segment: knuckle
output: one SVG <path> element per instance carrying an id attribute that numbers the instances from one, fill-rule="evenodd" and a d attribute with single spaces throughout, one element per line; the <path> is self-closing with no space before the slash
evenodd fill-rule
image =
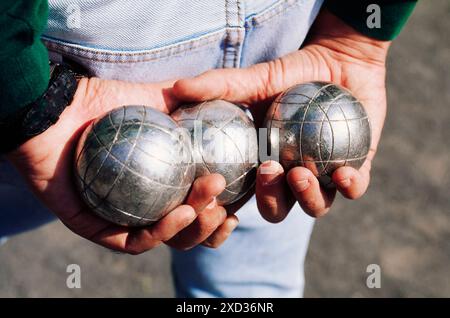
<path id="1" fill-rule="evenodd" d="M 209 196 L 208 193 L 208 188 L 203 181 L 203 179 L 198 179 L 194 182 L 191 193 L 197 201 L 200 198 L 205 198 Z"/>
<path id="2" fill-rule="evenodd" d="M 196 219 L 197 218 L 192 219 L 185 219 L 179 222 L 181 223 L 178 226 L 177 232 L 178 230 L 178 232 L 190 226 Z M 172 233 L 171 238 L 173 235 Z M 169 236 L 168 234 L 167 236 Z"/>
<path id="3" fill-rule="evenodd" d="M 188 217 L 180 218 L 176 220 L 174 220 L 174 225 L 169 228 L 164 228 L 163 230 L 159 230 L 157 237 L 163 241 L 168 240 L 176 236 L 180 232 L 196 223 L 200 215 L 196 215 L 193 217 Z M 152 237 L 156 237 L 156 233 L 152 233 Z"/>
<path id="4" fill-rule="evenodd" d="M 322 216 L 325 215 L 329 208 L 325 205 L 320 202 L 315 198 L 309 198 L 307 199 L 302 200 L 304 201 L 299 202 L 302 207 L 309 215 L 317 218 Z"/>
<path id="5" fill-rule="evenodd" d="M 182 230 L 190 224 L 186 224 L 186 226 L 180 226 L 180 224 L 177 228 L 169 230 L 164 230 L 158 231 L 158 233 L 151 232 L 151 234 L 150 234 L 154 241 L 163 242 L 169 241 L 170 240 L 174 240 L 182 236 Z M 188 222 L 183 222 L 186 223 Z"/>
<path id="6" fill-rule="evenodd" d="M 273 96 L 279 93 L 278 87 L 282 86 L 282 80 L 284 77 L 284 64 L 282 59 L 276 59 L 268 62 L 267 65 L 267 75 L 265 78 L 265 96 L 263 97 L 268 97 Z"/>
<path id="7" fill-rule="evenodd" d="M 226 208 L 222 206 L 218 206 L 218 215 L 219 223 L 221 224 L 226 221 L 227 216 L 227 212 Z"/>
<path id="8" fill-rule="evenodd" d="M 305 208 L 312 212 L 316 212 L 320 211 L 323 207 L 319 204 L 318 200 L 314 198 L 305 198 L 303 201 L 303 206 L 304 204 Z"/>
<path id="9" fill-rule="evenodd" d="M 214 222 L 205 222 L 201 224 L 200 224 L 198 233 L 200 237 L 204 236 L 208 236 L 212 234 L 217 228 L 219 225 L 218 223 Z"/>
<path id="10" fill-rule="evenodd" d="M 220 225 L 224 221 L 221 219 L 216 218 L 218 217 L 211 216 L 207 215 L 209 216 L 203 216 L 200 221 L 199 219 L 198 230 L 198 234 L 201 238 L 203 236 L 208 236 L 212 234 Z"/>
<path id="11" fill-rule="evenodd" d="M 164 242 L 169 240 L 173 238 L 174 237 L 173 233 L 163 233 L 159 236 L 161 241 Z"/>

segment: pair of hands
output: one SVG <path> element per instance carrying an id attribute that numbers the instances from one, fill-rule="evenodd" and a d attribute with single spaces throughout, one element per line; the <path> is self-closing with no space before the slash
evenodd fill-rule
<path id="1" fill-rule="evenodd" d="M 31 188 L 47 207 L 52 210 L 69 229 L 81 236 L 108 248 L 133 254 L 137 254 L 157 246 L 163 242 L 177 249 L 188 249 L 200 244 L 215 248 L 226 240 L 238 223 L 237 217 L 216 204 L 215 197 L 221 193 L 225 186 L 224 177 L 215 174 L 199 178 L 194 183 L 185 204 L 177 208 L 152 226 L 135 229 L 116 226 L 92 214 L 80 199 L 74 185 L 72 173 L 73 153 L 80 135 L 90 121 L 119 106 L 133 104 L 148 105 L 169 114 L 183 102 L 222 99 L 247 105 L 253 113 L 257 123 L 261 120 L 272 100 L 280 93 L 295 84 L 314 80 L 329 81 L 346 86 L 362 101 L 371 120 L 372 132 L 372 146 L 367 160 L 358 171 L 349 167 L 343 167 L 335 171 L 333 178 L 339 192 L 347 198 L 356 199 L 366 191 L 370 180 L 370 167 L 380 137 L 386 110 L 385 79 L 385 61 L 389 43 L 376 41 L 360 35 L 326 11 L 321 13 L 311 31 L 308 44 L 300 50 L 272 61 L 255 65 L 246 69 L 223 69 L 209 71 L 195 78 L 160 83 L 138 84 L 94 78 L 81 80 L 72 104 L 65 110 L 57 123 L 42 134 L 30 140 L 8 156 L 26 179 Z M 258 170 L 256 188 L 258 207 L 263 217 L 270 222 L 279 222 L 285 218 L 296 200 L 310 216 L 322 216 L 328 211 L 337 191 L 322 189 L 313 174 L 307 168 L 297 167 L 286 173 L 277 162 L 267 162 L 262 165 L 264 173 Z"/>

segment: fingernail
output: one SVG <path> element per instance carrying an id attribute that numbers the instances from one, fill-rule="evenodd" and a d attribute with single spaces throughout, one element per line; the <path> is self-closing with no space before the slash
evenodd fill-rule
<path id="1" fill-rule="evenodd" d="M 210 203 L 206 206 L 206 209 L 213 209 L 217 204 L 216 196 L 215 198 L 214 196 Z"/>
<path id="2" fill-rule="evenodd" d="M 350 178 L 346 178 L 340 181 L 340 186 L 345 188 L 350 187 L 351 183 L 351 182 Z"/>
<path id="3" fill-rule="evenodd" d="M 275 184 L 280 181 L 280 175 L 283 171 L 281 165 L 273 161 L 269 161 L 264 163 L 260 166 L 260 179 L 263 186 L 267 186 Z"/>
<path id="4" fill-rule="evenodd" d="M 236 229 L 236 228 L 239 224 L 239 219 L 238 221 L 235 217 L 235 219 L 233 219 L 231 226 L 231 230 L 230 232 Z"/>
<path id="5" fill-rule="evenodd" d="M 184 225 L 186 226 L 190 224 L 197 218 L 197 214 L 193 208 L 192 211 L 189 213 L 185 215 Z"/>
<path id="6" fill-rule="evenodd" d="M 294 182 L 292 186 L 296 192 L 302 192 L 306 190 L 309 186 L 309 182 L 306 178 L 305 180 L 302 180 Z"/>
<path id="7" fill-rule="evenodd" d="M 197 214 L 194 209 L 193 211 L 189 216 L 188 220 L 188 224 L 189 224 L 197 218 Z"/>

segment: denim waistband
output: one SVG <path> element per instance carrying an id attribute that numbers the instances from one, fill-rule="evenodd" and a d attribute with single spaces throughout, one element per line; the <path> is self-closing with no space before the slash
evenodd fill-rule
<path id="1" fill-rule="evenodd" d="M 42 38 L 49 49 L 51 60 L 59 62 L 65 59 L 81 66 L 92 76 L 108 79 L 113 79 L 136 82 L 155 82 L 193 76 L 212 68 L 244 67 L 273 59 L 298 49 L 302 43 L 321 6 L 323 0 L 270 0 L 272 5 L 255 14 L 246 15 L 244 19 L 238 19 L 240 25 L 230 26 L 224 25 L 220 30 L 213 30 L 201 35 L 191 34 L 187 35 L 188 39 L 174 40 L 178 38 L 179 23 L 185 23 L 184 18 L 181 22 L 175 21 L 162 31 L 160 42 L 151 42 L 146 34 L 132 32 L 126 21 L 120 21 L 107 14 L 108 10 L 98 8 L 105 14 L 97 25 L 110 24 L 121 25 L 122 35 L 106 29 L 102 34 L 86 36 L 93 30 L 73 29 L 66 32 L 56 29 L 64 38 L 49 38 L 48 34 Z M 134 50 L 124 49 L 124 45 L 136 47 Z M 89 44 L 80 41 L 80 37 L 90 40 Z M 152 24 L 145 26 L 143 21 L 142 29 L 150 29 Z M 105 41 L 110 43 L 111 47 L 103 48 Z M 128 35 L 126 42 L 119 37 Z M 168 0 L 168 2 L 180 2 L 177 0 Z M 159 26 L 155 25 L 156 30 L 160 30 Z M 130 18 L 134 15 L 127 13 Z"/>
<path id="2" fill-rule="evenodd" d="M 50 11 L 47 29 L 44 34 L 44 39 L 63 42 L 69 44 L 78 45 L 88 48 L 105 50 L 136 51 L 154 49 L 200 37 L 228 28 L 245 28 L 245 22 L 256 16 L 275 11 L 280 6 L 298 3 L 308 6 L 322 0 L 174 0 L 81 0 L 49 0 Z"/>

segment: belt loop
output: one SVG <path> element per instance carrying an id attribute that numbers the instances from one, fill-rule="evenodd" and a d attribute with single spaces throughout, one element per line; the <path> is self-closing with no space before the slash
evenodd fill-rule
<path id="1" fill-rule="evenodd" d="M 245 13 L 243 0 L 225 0 L 226 33 L 224 41 L 224 51 L 223 68 L 239 68 L 243 44 L 245 37 Z"/>

